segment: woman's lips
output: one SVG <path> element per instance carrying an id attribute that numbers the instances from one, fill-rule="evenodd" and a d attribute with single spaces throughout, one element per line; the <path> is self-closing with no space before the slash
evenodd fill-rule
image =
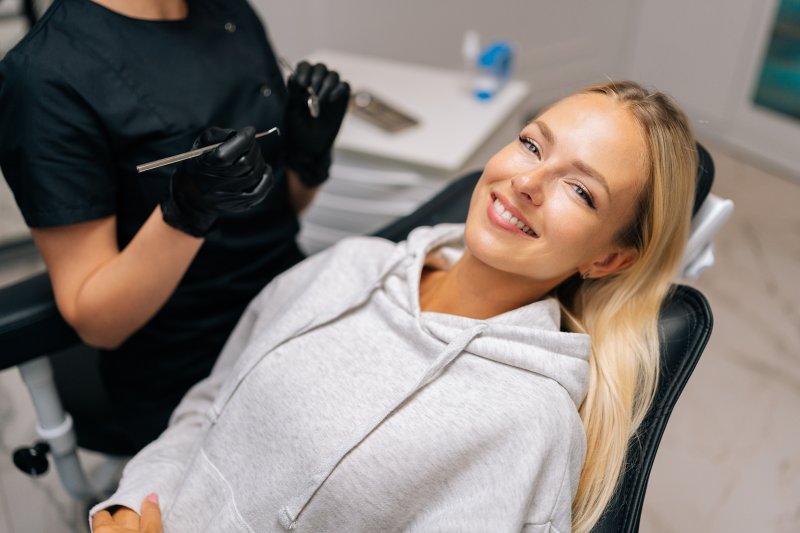
<path id="1" fill-rule="evenodd" d="M 511 232 L 528 237 L 538 238 L 538 234 L 531 228 L 528 222 L 515 207 L 507 202 L 502 196 L 492 193 L 490 196 L 490 202 L 487 211 L 488 218 L 496 225 Z"/>

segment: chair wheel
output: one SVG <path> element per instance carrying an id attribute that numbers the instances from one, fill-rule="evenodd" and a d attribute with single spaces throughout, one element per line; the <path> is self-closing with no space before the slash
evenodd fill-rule
<path id="1" fill-rule="evenodd" d="M 13 453 L 13 461 L 17 468 L 28 475 L 34 477 L 39 476 L 47 472 L 49 465 L 47 454 L 50 450 L 49 444 L 40 440 L 31 447 L 24 447 L 16 449 Z"/>

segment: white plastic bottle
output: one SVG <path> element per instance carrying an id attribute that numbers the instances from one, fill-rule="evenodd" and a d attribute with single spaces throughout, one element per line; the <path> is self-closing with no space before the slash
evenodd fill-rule
<path id="1" fill-rule="evenodd" d="M 463 77 L 463 87 L 466 92 L 472 94 L 474 90 L 477 62 L 480 51 L 480 37 L 477 31 L 473 30 L 468 30 L 464 35 L 462 43 Z"/>

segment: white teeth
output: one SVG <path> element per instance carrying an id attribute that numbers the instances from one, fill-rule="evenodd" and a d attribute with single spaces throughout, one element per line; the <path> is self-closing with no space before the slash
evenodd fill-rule
<path id="1" fill-rule="evenodd" d="M 501 217 L 515 225 L 522 231 L 527 234 L 533 237 L 536 237 L 536 235 L 529 226 L 526 225 L 520 220 L 516 217 L 512 216 L 510 212 L 506 210 L 502 204 L 499 199 L 495 199 L 493 206 L 495 210 Z"/>

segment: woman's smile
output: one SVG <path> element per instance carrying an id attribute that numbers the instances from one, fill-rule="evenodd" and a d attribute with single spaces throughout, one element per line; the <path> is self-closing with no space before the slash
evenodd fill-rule
<path id="1" fill-rule="evenodd" d="M 526 237 L 538 238 L 538 234 L 531 228 L 529 223 L 520 212 L 503 197 L 495 192 L 490 195 L 490 201 L 487 210 L 487 215 L 490 221 L 499 227 L 512 233 Z"/>

